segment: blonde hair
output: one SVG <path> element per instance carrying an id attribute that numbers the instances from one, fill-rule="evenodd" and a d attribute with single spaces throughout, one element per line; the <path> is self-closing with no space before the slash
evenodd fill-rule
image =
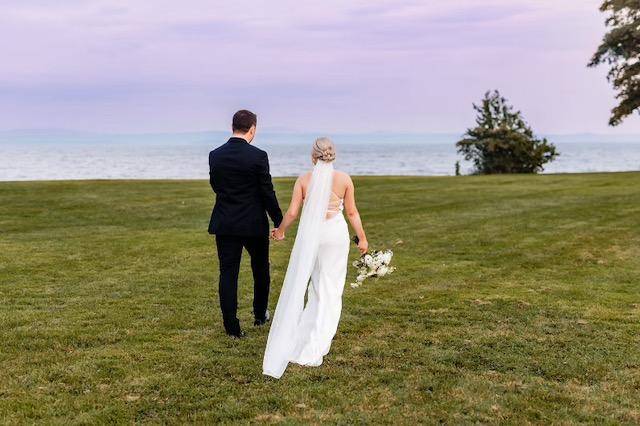
<path id="1" fill-rule="evenodd" d="M 336 156 L 336 152 L 334 143 L 327 137 L 320 137 L 314 142 L 312 150 L 312 158 L 315 160 L 320 160 L 326 162 L 330 162 L 335 160 Z"/>

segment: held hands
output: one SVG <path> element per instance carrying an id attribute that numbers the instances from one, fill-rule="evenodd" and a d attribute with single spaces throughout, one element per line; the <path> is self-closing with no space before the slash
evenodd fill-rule
<path id="1" fill-rule="evenodd" d="M 280 241 L 284 240 L 285 236 L 285 235 L 284 231 L 279 228 L 274 228 L 271 232 L 271 237 L 273 240 Z"/>

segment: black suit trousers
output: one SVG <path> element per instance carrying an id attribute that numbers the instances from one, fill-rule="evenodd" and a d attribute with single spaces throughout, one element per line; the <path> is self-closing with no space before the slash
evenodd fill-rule
<path id="1" fill-rule="evenodd" d="M 269 237 L 246 236 L 216 235 L 216 241 L 219 263 L 220 276 L 219 281 L 219 296 L 225 330 L 231 334 L 237 334 L 240 330 L 240 325 L 237 316 L 237 297 L 239 271 L 243 247 L 250 254 L 254 283 L 254 292 L 253 311 L 256 319 L 264 319 L 267 311 L 270 283 L 269 258 Z"/>

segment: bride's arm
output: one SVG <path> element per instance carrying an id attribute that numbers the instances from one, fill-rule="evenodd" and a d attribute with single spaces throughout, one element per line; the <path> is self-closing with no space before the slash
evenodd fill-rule
<path id="1" fill-rule="evenodd" d="M 344 198 L 344 203 L 345 209 L 348 219 L 358 238 L 358 247 L 362 255 L 368 251 L 368 243 L 361 219 L 356 205 L 354 184 L 349 176 L 347 176 L 347 187 Z"/>
<path id="2" fill-rule="evenodd" d="M 287 230 L 290 226 L 298 217 L 303 201 L 303 192 L 301 180 L 300 176 L 295 183 L 290 204 L 279 227 L 274 230 L 275 238 L 279 240 L 283 239 Z"/>

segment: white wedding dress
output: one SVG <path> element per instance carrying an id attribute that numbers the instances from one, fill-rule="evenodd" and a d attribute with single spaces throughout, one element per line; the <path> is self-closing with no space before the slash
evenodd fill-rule
<path id="1" fill-rule="evenodd" d="M 294 245 L 269 334 L 263 362 L 263 374 L 278 378 L 282 376 L 289 362 L 310 366 L 319 366 L 328 352 L 337 329 L 341 313 L 343 291 L 346 277 L 349 247 L 349 236 L 347 224 L 342 213 L 343 201 L 332 192 L 333 176 L 333 163 L 318 161 L 314 168 L 306 196 Z M 305 306 L 305 292 L 308 300 Z"/>

